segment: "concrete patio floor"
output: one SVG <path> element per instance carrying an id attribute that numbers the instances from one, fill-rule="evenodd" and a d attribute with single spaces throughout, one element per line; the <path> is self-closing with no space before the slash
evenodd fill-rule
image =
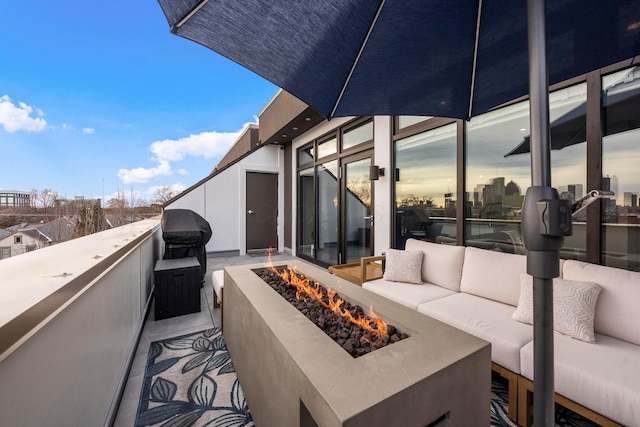
<path id="1" fill-rule="evenodd" d="M 213 309 L 213 291 L 211 273 L 227 266 L 268 262 L 268 258 L 265 254 L 257 255 L 232 256 L 224 257 L 207 257 L 207 272 L 205 276 L 205 284 L 201 290 L 201 312 L 155 321 L 154 316 L 154 306 L 152 302 L 137 349 L 114 425 L 130 427 L 135 425 L 135 421 L 149 347 L 151 342 L 200 331 L 206 329 L 220 326 L 221 320 L 221 312 L 219 308 Z M 274 263 L 296 258 L 286 253 L 271 256 Z"/>

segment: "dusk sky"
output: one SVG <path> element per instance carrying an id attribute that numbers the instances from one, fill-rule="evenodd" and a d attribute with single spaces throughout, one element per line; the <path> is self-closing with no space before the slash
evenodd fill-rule
<path id="1" fill-rule="evenodd" d="M 258 114 L 278 90 L 274 85 L 202 46 L 171 34 L 160 6 L 155 0 L 81 2 L 68 0 L 53 2 L 26 0 L 17 2 L 2 2 L 0 9 L 0 150 L 0 189 L 26 191 L 49 188 L 69 198 L 80 196 L 110 199 L 118 190 L 135 191 L 141 199 L 152 200 L 154 187 L 171 186 L 180 191 L 205 177 L 227 151 L 247 123 L 256 122 Z"/>

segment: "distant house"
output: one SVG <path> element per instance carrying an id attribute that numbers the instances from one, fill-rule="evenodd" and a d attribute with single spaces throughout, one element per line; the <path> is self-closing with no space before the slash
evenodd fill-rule
<path id="1" fill-rule="evenodd" d="M 62 217 L 52 221 L 33 224 L 25 223 L 13 226 L 6 229 L 0 230 L 0 259 L 6 258 L 35 250 L 54 244 L 66 241 L 71 239 L 73 235 L 75 226 L 73 222 L 67 217 Z"/>

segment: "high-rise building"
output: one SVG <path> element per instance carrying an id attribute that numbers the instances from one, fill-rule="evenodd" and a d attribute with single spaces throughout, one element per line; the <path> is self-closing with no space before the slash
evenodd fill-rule
<path id="1" fill-rule="evenodd" d="M 638 194 L 633 192 L 624 192 L 624 199 L 623 206 L 628 207 L 638 207 Z"/>
<path id="2" fill-rule="evenodd" d="M 569 184 L 567 187 L 567 191 L 571 194 L 573 195 L 574 200 L 578 200 L 582 198 L 584 193 L 583 192 L 583 185 L 581 184 Z"/>

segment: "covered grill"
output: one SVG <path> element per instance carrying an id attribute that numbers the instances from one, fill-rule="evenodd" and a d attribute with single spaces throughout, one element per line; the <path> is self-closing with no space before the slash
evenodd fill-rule
<path id="1" fill-rule="evenodd" d="M 164 211 L 162 218 L 161 224 L 163 240 L 165 241 L 165 249 L 163 259 L 171 259 L 192 257 L 196 257 L 200 263 L 202 280 L 204 281 L 204 277 L 207 269 L 206 262 L 206 253 L 205 246 L 212 236 L 212 232 L 209 222 L 195 212 L 187 209 L 171 209 Z"/>

